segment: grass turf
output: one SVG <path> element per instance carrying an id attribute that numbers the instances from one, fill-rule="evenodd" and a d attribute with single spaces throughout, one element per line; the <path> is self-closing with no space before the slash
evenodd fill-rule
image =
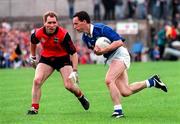
<path id="1" fill-rule="evenodd" d="M 113 106 L 107 89 L 104 82 L 104 78 L 107 68 L 106 66 L 100 65 L 80 65 L 79 68 L 80 82 L 80 86 L 83 91 L 88 98 L 91 104 L 90 109 L 87 111 L 83 110 L 83 109 L 78 101 L 72 94 L 65 90 L 59 73 L 55 72 L 45 83 L 42 88 L 42 98 L 41 98 L 39 114 L 34 116 L 30 116 L 26 115 L 31 103 L 31 93 L 32 81 L 34 74 L 34 70 L 30 68 L 14 69 L 0 69 L 0 124 L 71 124 L 100 124 L 98 123 L 107 124 L 111 123 L 142 124 L 154 124 L 152 123 L 161 124 L 178 124 L 180 121 L 180 114 L 179 116 L 180 109 L 179 105 L 180 101 L 180 83 L 179 79 L 180 73 L 180 62 L 149 62 L 147 63 L 132 63 L 131 67 L 128 72 L 129 76 L 129 82 L 138 81 L 146 79 L 154 74 L 159 74 L 162 80 L 167 84 L 168 88 L 168 94 L 154 88 L 144 90 L 138 93 L 128 97 L 122 99 L 123 103 L 122 103 L 124 112 L 126 117 L 121 119 L 115 119 L 109 118 L 113 110 Z"/>

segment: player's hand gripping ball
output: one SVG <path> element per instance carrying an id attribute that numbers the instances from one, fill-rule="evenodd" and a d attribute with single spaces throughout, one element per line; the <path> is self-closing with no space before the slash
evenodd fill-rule
<path id="1" fill-rule="evenodd" d="M 111 42 L 108 38 L 104 37 L 99 37 L 96 41 L 95 45 L 101 48 L 104 48 L 110 45 Z"/>

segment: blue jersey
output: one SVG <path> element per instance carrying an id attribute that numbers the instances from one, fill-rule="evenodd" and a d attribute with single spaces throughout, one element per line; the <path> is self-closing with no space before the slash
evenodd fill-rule
<path id="1" fill-rule="evenodd" d="M 118 40 L 122 40 L 124 43 L 125 39 L 117 33 L 111 28 L 101 23 L 94 23 L 93 26 L 94 26 L 91 36 L 90 36 L 85 33 L 83 33 L 82 38 L 83 42 L 86 43 L 86 44 L 89 49 L 93 49 L 95 45 L 96 40 L 100 37 L 107 37 L 111 42 L 111 43 Z M 107 58 L 116 51 L 114 50 L 105 54 L 104 55 L 105 58 Z"/>

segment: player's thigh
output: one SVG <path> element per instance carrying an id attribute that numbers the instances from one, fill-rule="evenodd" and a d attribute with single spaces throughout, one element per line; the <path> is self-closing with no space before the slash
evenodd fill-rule
<path id="1" fill-rule="evenodd" d="M 71 65 L 67 65 L 63 67 L 60 69 L 60 70 L 62 78 L 64 82 L 65 83 L 67 83 L 71 80 L 68 78 L 70 74 L 72 71 L 73 70 Z"/>
<path id="2" fill-rule="evenodd" d="M 40 80 L 40 82 L 44 82 L 52 73 L 54 70 L 51 66 L 48 65 L 43 63 L 39 63 L 36 68 L 35 75 L 35 80 Z"/>
<path id="3" fill-rule="evenodd" d="M 109 68 L 106 75 L 106 80 L 107 82 L 112 81 L 116 81 L 118 78 L 123 72 L 126 68 L 124 62 L 120 60 L 112 60 L 111 65 L 110 63 Z"/>

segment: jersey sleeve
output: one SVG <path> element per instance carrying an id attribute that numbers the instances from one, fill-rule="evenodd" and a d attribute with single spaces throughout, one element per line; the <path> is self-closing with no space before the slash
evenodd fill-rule
<path id="1" fill-rule="evenodd" d="M 31 43 L 33 44 L 37 44 L 41 41 L 39 41 L 37 37 L 36 39 L 35 32 L 31 34 Z"/>
<path id="2" fill-rule="evenodd" d="M 102 31 L 103 35 L 108 38 L 112 41 L 122 40 L 124 43 L 125 39 L 126 38 L 124 38 L 112 29 L 110 27 L 106 26 L 105 25 Z"/>
<path id="3" fill-rule="evenodd" d="M 73 43 L 69 34 L 70 33 L 66 33 L 66 34 L 62 43 L 62 45 L 64 48 L 64 50 L 65 48 L 67 52 L 72 55 L 76 52 L 76 49 Z"/>

